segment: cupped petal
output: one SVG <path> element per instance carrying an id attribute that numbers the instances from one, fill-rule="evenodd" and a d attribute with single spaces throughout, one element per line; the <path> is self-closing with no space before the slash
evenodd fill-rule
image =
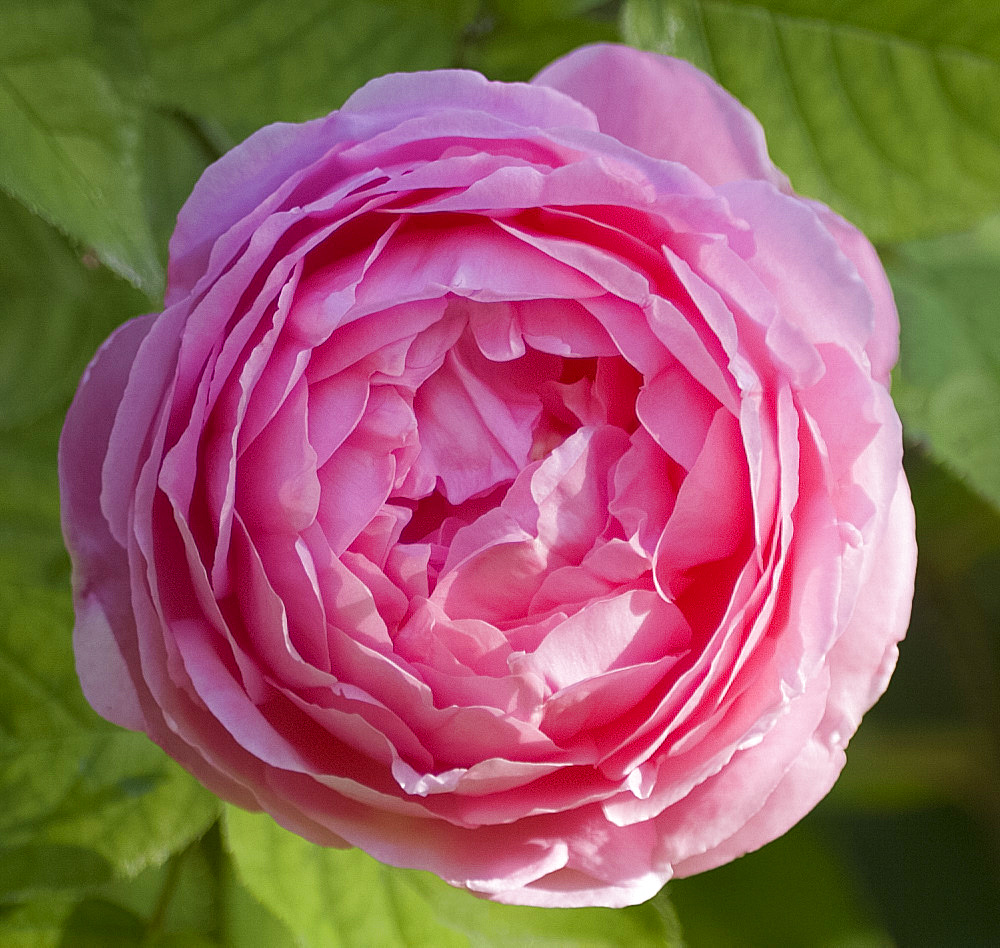
<path id="1" fill-rule="evenodd" d="M 266 199 L 306 165 L 310 164 L 329 150 L 331 142 L 345 136 L 347 121 L 329 117 L 302 124 L 276 123 L 261 129 L 246 139 L 240 147 L 229 151 L 204 172 L 178 215 L 177 225 L 170 242 L 170 262 L 166 300 L 168 306 L 189 294 L 208 267 L 209 258 L 216 240 L 231 227 L 248 215 L 267 211 Z"/>

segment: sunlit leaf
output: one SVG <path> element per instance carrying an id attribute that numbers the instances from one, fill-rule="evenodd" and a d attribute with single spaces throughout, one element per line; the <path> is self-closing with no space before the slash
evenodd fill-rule
<path id="1" fill-rule="evenodd" d="M 894 379 L 893 393 L 909 437 L 923 441 L 931 455 L 962 478 L 995 508 L 1000 510 L 1000 316 L 997 308 L 1000 297 L 1000 221 L 994 221 L 974 233 L 919 242 L 901 247 L 887 255 L 886 263 L 894 288 L 902 321 L 901 355 Z"/>
<path id="2" fill-rule="evenodd" d="M 45 896 L 8 906 L 0 906 L 0 943 L 7 948 L 56 948 L 63 940 L 65 923 L 78 903 L 76 899 L 57 896 Z"/>
<path id="3" fill-rule="evenodd" d="M 241 878 L 255 896 L 312 946 L 456 946 L 496 948 L 526 944 L 564 948 L 579 946 L 617 946 L 632 948 L 678 944 L 675 920 L 651 904 L 622 910 L 598 909 L 540 909 L 498 905 L 450 887 L 429 873 L 385 867 L 358 850 L 343 851 L 320 848 L 282 829 L 268 817 L 227 806 L 225 814 L 225 837 Z"/>
<path id="4" fill-rule="evenodd" d="M 898 240 L 965 228 L 1000 206 L 1000 7 L 977 0 L 928 0 L 855 2 L 832 0 L 626 0 L 621 21 L 625 40 L 641 47 L 682 56 L 711 72 L 762 120 L 772 155 L 799 191 L 829 203 L 878 241 Z"/>

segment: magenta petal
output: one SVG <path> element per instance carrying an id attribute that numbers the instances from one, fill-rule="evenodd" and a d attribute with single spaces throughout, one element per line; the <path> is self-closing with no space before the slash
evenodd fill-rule
<path id="1" fill-rule="evenodd" d="M 676 461 L 688 471 L 692 468 L 700 454 L 719 404 L 678 365 L 672 365 L 645 384 L 636 401 L 636 412 L 645 429 L 670 458 Z"/>
<path id="2" fill-rule="evenodd" d="M 459 504 L 474 495 L 488 491 L 497 484 L 514 478 L 527 461 L 532 442 L 532 430 L 541 410 L 540 402 L 529 393 L 521 394 L 516 402 L 506 398 L 483 380 L 461 350 L 453 349 L 445 358 L 443 366 L 420 388 L 414 402 L 421 448 L 416 468 L 433 472 L 441 479 L 444 494 L 452 504 Z"/>

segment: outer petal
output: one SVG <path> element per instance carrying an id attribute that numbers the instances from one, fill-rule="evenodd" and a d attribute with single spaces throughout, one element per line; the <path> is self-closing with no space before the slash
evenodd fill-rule
<path id="1" fill-rule="evenodd" d="M 135 623 L 132 614 L 128 567 L 124 550 L 112 536 L 100 507 L 102 466 L 114 420 L 135 354 L 152 325 L 154 316 L 143 316 L 123 325 L 104 343 L 88 367 L 67 416 L 60 443 L 59 472 L 62 501 L 61 512 L 64 536 L 73 564 L 73 582 L 76 619 L 74 642 L 78 673 L 88 702 L 103 716 L 123 726 L 138 730 L 144 728 L 144 718 L 119 640 L 135 636 Z"/>
<path id="2" fill-rule="evenodd" d="M 784 190 L 790 190 L 784 175 L 774 167 L 767 154 L 763 131 L 755 116 L 705 74 L 685 61 L 621 46 L 600 44 L 580 48 L 543 69 L 532 82 L 556 88 L 589 107 L 597 116 L 601 131 L 648 155 L 684 164 L 712 185 L 747 179 L 765 179 Z"/>
<path id="3" fill-rule="evenodd" d="M 873 246 L 861 232 L 824 205 L 817 202 L 808 202 L 836 241 L 842 253 L 852 261 L 871 295 L 874 306 L 874 330 L 866 348 L 870 359 L 873 378 L 888 386 L 891 369 L 899 357 L 899 320 L 888 279 Z"/>
<path id="4" fill-rule="evenodd" d="M 298 169 L 315 160 L 328 149 L 332 137 L 330 125 L 337 119 L 325 118 L 299 125 L 282 123 L 272 124 L 258 131 L 206 169 L 179 213 L 176 228 L 171 238 L 169 274 L 166 302 L 168 306 L 190 292 L 205 271 L 214 242 L 231 226 L 254 210 Z"/>

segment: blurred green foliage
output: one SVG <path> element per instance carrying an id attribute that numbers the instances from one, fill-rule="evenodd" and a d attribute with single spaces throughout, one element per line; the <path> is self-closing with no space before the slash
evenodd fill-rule
<path id="1" fill-rule="evenodd" d="M 655 945 L 684 942 L 693 946 L 991 945 L 1000 937 L 1000 227 L 1000 11 L 977 0 L 756 0 L 302 0 L 7 0 L 0 9 L 0 614 L 0 944 L 5 946 L 154 945 Z M 69 569 L 59 530 L 55 453 L 62 415 L 86 361 L 111 327 L 160 303 L 167 244 L 177 211 L 204 166 L 262 123 L 323 115 L 371 76 L 394 70 L 462 66 L 502 79 L 526 79 L 553 58 L 585 42 L 619 40 L 686 57 L 712 72 L 762 118 L 773 155 L 800 191 L 823 200 L 865 228 L 879 244 L 897 294 L 904 331 L 894 390 L 904 423 L 921 553 L 913 620 L 892 687 L 854 739 L 844 776 L 826 801 L 783 839 L 724 868 L 672 884 L 650 904 L 623 912 L 510 909 L 477 901 L 422 874 L 385 869 L 358 853 L 318 851 L 260 817 L 227 810 L 141 736 L 110 727 L 89 709 L 75 680 L 70 640 Z"/>

